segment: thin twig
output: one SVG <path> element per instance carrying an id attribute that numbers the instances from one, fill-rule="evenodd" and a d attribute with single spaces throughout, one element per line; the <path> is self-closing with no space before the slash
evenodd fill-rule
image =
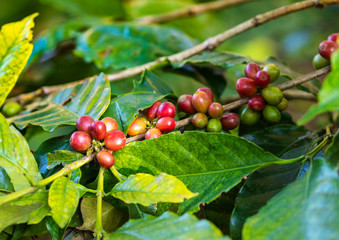
<path id="1" fill-rule="evenodd" d="M 194 5 L 186 9 L 172 12 L 160 15 L 143 17 L 135 20 L 138 24 L 145 24 L 162 23 L 170 21 L 174 19 L 178 19 L 192 16 L 211 11 L 219 10 L 247 2 L 251 1 L 249 0 L 221 0 L 223 1 L 218 1 L 201 4 Z"/>
<path id="2" fill-rule="evenodd" d="M 307 0 L 281 7 L 256 16 L 220 34 L 209 38 L 203 42 L 191 48 L 173 55 L 165 57 L 162 57 L 154 61 L 138 66 L 127 69 L 119 72 L 106 75 L 107 79 L 112 82 L 140 74 L 146 69 L 152 68 L 156 65 L 164 66 L 164 63 L 177 62 L 198 54 L 206 50 L 212 50 L 228 39 L 243 32 L 267 22 L 294 12 L 300 11 L 312 7 L 323 7 L 334 4 L 338 4 L 339 0 Z M 82 80 L 63 85 L 48 87 L 44 87 L 33 92 L 19 95 L 15 99 L 22 104 L 32 101 L 36 96 L 45 96 L 69 86 L 73 86 L 84 82 L 86 80 Z M 7 101 L 13 101 L 14 99 L 10 99 Z"/>

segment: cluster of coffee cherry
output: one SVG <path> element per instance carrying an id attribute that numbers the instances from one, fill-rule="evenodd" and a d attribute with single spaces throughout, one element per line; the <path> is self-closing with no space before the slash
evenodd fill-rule
<path id="1" fill-rule="evenodd" d="M 319 69 L 329 65 L 331 56 L 338 48 L 339 44 L 339 33 L 334 33 L 330 35 L 329 35 L 327 40 L 323 41 L 319 44 L 318 50 L 318 54 L 315 55 L 313 59 L 313 65 L 315 69 Z"/>
<path id="2" fill-rule="evenodd" d="M 118 130 L 118 123 L 114 119 L 110 117 L 106 117 L 101 120 L 94 121 L 92 117 L 87 115 L 83 115 L 78 118 L 76 123 L 77 131 L 72 134 L 70 138 L 70 144 L 73 149 L 78 152 L 82 153 L 86 153 L 90 148 L 96 150 L 96 158 L 98 162 L 102 167 L 109 168 L 113 166 L 115 162 L 114 156 L 112 155 L 113 151 L 117 151 L 123 148 L 126 144 L 126 137 L 122 131 Z M 102 149 L 104 145 L 106 149 Z"/>
<path id="3" fill-rule="evenodd" d="M 279 112 L 286 110 L 288 106 L 288 101 L 283 96 L 283 94 L 279 88 L 272 86 L 267 86 L 271 83 L 277 80 L 280 74 L 279 68 L 274 64 L 269 64 L 263 67 L 263 70 L 257 63 L 248 63 L 245 68 L 245 77 L 238 79 L 236 83 L 236 90 L 241 98 L 249 97 L 247 104 L 242 111 L 240 117 L 243 124 L 248 125 L 254 125 L 261 119 L 261 112 L 264 119 L 269 122 L 275 123 L 279 122 L 281 118 L 281 113 Z"/>
<path id="4" fill-rule="evenodd" d="M 145 139 L 149 139 L 156 138 L 162 135 L 162 133 L 167 133 L 175 129 L 176 123 L 174 119 L 176 115 L 176 108 L 174 104 L 170 102 L 165 102 L 161 103 L 160 101 L 156 101 L 152 106 L 140 112 L 140 116 L 133 121 L 128 130 L 128 135 L 134 136 L 145 133 Z"/>
<path id="5" fill-rule="evenodd" d="M 206 127 L 207 132 L 220 132 L 222 129 L 229 130 L 235 129 L 239 124 L 240 120 L 238 115 L 234 113 L 228 113 L 223 115 L 223 108 L 221 104 L 217 102 L 214 102 L 214 97 L 213 93 L 210 88 L 206 87 L 202 87 L 197 90 L 193 95 L 185 94 L 181 95 L 178 99 L 177 104 L 178 108 L 183 112 L 190 114 L 194 114 L 192 118 L 192 122 L 193 126 L 199 129 L 203 129 Z"/>

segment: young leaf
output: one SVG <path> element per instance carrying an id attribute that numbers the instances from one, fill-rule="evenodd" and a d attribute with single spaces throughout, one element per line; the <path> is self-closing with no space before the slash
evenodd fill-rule
<path id="1" fill-rule="evenodd" d="M 189 199 L 197 195 L 188 190 L 184 184 L 179 180 L 176 177 L 162 173 L 156 177 L 148 174 L 138 173 L 140 174 L 131 175 L 125 180 L 119 183 L 113 188 L 111 192 L 113 196 L 122 200 L 127 203 L 137 203 L 141 204 L 145 206 L 156 203 L 161 202 L 170 202 L 177 203 L 182 202 L 186 199 Z"/>
<path id="2" fill-rule="evenodd" d="M 303 125 L 311 120 L 316 116 L 322 113 L 326 112 L 339 111 L 339 103 L 338 105 L 339 99 L 339 51 L 336 51 L 331 57 L 331 61 L 332 67 L 331 71 L 324 81 L 322 86 L 318 94 L 318 98 L 319 102 L 317 105 L 311 107 L 306 113 L 298 122 L 299 125 Z"/>
<path id="3" fill-rule="evenodd" d="M 75 212 L 77 208 L 80 196 L 80 192 L 75 183 L 69 180 L 65 177 L 61 177 L 53 182 L 50 188 L 49 192 L 48 203 L 52 210 L 51 212 L 53 218 L 60 228 L 65 228 L 70 221 Z"/>
<path id="4" fill-rule="evenodd" d="M 187 214 L 179 217 L 172 213 L 168 212 L 157 218 L 149 215 L 137 220 L 131 220 L 116 231 L 110 234 L 105 234 L 104 239 L 108 240 L 131 239 L 135 239 L 136 237 L 141 240 L 148 240 L 187 239 L 203 240 L 206 239 L 212 240 L 221 239 L 225 239 L 219 229 L 209 222 L 205 220 L 198 220 L 195 216 Z"/>
<path id="5" fill-rule="evenodd" d="M 57 150 L 56 149 L 55 154 L 49 153 L 47 155 L 47 169 L 51 169 L 60 164 L 65 165 L 63 164 L 68 164 L 77 160 L 78 160 L 83 157 L 83 154 L 77 152 L 64 150 Z"/>
<path id="6" fill-rule="evenodd" d="M 47 198 L 48 194 L 46 190 L 42 190 L 23 197 L 11 202 L 1 205 L 0 210 L 0 233 L 5 228 L 14 224 L 26 223 L 31 224 L 35 224 L 41 221 L 44 217 L 50 213 L 50 210 L 47 203 Z"/>
<path id="7" fill-rule="evenodd" d="M 94 62 L 99 69 L 104 69 L 113 68 L 118 69 L 136 66 L 148 62 L 152 61 L 162 56 L 167 56 L 176 53 L 194 46 L 194 41 L 186 35 L 180 31 L 166 26 L 145 26 L 114 24 L 116 25 L 110 25 L 96 26 L 88 30 L 80 36 L 77 40 L 76 54 L 85 59 L 86 62 Z"/>
<path id="8" fill-rule="evenodd" d="M 25 66 L 32 51 L 33 45 L 29 42 L 32 40 L 33 34 L 31 30 L 34 26 L 33 20 L 38 14 L 36 13 L 29 16 L 18 22 L 10 23 L 3 26 L 0 31 L 0 86 L 1 90 L 0 95 L 0 107 L 3 104 L 7 96 L 14 86 L 20 74 Z"/>
<path id="9" fill-rule="evenodd" d="M 172 175 L 179 179 L 193 192 L 199 193 L 196 197 L 187 200 L 179 205 L 179 214 L 186 212 L 195 212 L 198 208 L 199 204 L 209 202 L 218 197 L 221 192 L 229 190 L 239 183 L 244 176 L 261 167 L 275 163 L 283 165 L 285 160 L 280 159 L 269 153 L 264 151 L 256 145 L 241 138 L 226 134 L 222 134 L 195 132 L 186 132 L 183 134 L 176 132 L 170 134 L 164 135 L 158 138 L 141 142 L 134 142 L 129 144 L 121 150 L 115 152 L 116 166 L 122 174 L 127 175 L 134 174 L 142 172 L 154 175 L 164 172 Z"/>
<path id="10" fill-rule="evenodd" d="M 7 173 L 5 169 L 4 168 L 0 166 L 0 191 L 10 191 L 10 192 L 14 191 L 14 189 L 13 185 L 10 180 L 10 178 Z"/>
<path id="11" fill-rule="evenodd" d="M 336 239 L 339 235 L 339 207 L 338 202 L 339 194 L 339 177 L 336 169 L 327 163 L 325 159 L 316 159 L 310 171 L 301 178 L 288 186 L 281 192 L 269 201 L 265 207 L 261 208 L 258 214 L 248 219 L 245 224 L 243 231 L 243 239 L 331 239 Z"/>
<path id="12" fill-rule="evenodd" d="M 6 119 L 0 114 L 0 166 L 4 168 L 10 178 L 15 190 L 17 191 L 23 188 L 30 186 L 32 182 L 39 182 L 42 178 L 39 172 L 37 164 L 33 156 L 25 139 L 14 127 L 9 125 Z"/>
<path id="13" fill-rule="evenodd" d="M 119 210 L 104 200 L 102 203 L 102 224 L 105 231 L 110 232 L 114 231 L 118 228 L 124 223 L 125 223 L 128 218 L 126 213 Z M 83 220 L 83 225 L 79 228 L 82 230 L 96 231 L 95 230 L 97 206 L 97 198 L 83 198 L 81 202 L 81 212 Z"/>
<path id="14" fill-rule="evenodd" d="M 155 94 L 147 92 L 140 92 L 136 93 L 131 93 L 125 94 L 113 99 L 112 100 L 107 110 L 103 115 L 103 117 L 109 116 L 115 119 L 118 123 L 119 129 L 126 133 L 130 124 L 131 124 L 139 110 L 141 110 L 149 107 L 156 101 L 165 97 L 165 95 L 159 94 Z"/>

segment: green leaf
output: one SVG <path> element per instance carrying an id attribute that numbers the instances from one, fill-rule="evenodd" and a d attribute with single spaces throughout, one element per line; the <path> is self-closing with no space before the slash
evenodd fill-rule
<path id="1" fill-rule="evenodd" d="M 77 152 L 64 150 L 56 150 L 54 154 L 50 153 L 47 154 L 47 169 L 51 169 L 60 164 L 64 165 L 75 161 L 78 160 L 83 157 L 83 154 Z"/>
<path id="2" fill-rule="evenodd" d="M 70 221 L 75 212 L 77 208 L 80 196 L 80 192 L 76 186 L 77 185 L 65 177 L 61 177 L 53 182 L 50 188 L 49 193 L 48 203 L 52 210 L 51 212 L 54 220 L 59 226 L 61 228 L 65 228 Z"/>
<path id="3" fill-rule="evenodd" d="M 29 16 L 18 22 L 10 23 L 2 26 L 0 33 L 0 86 L 1 90 L 0 95 L 0 107 L 3 104 L 7 96 L 14 86 L 20 74 L 24 68 L 32 51 L 33 45 L 29 42 L 32 40 L 33 34 L 31 30 L 34 26 L 33 20 L 38 14 L 36 13 Z"/>
<path id="4" fill-rule="evenodd" d="M 54 240 L 62 240 L 64 239 L 64 235 L 66 230 L 66 228 L 61 229 L 55 221 L 54 221 L 52 217 L 47 217 L 46 220 L 46 227 L 48 231 L 51 235 L 53 239 Z"/>
<path id="5" fill-rule="evenodd" d="M 112 240 L 129 239 L 150 240 L 154 239 L 159 240 L 166 239 L 193 239 L 197 240 L 210 239 L 208 240 L 217 239 L 222 239 L 222 234 L 220 230 L 208 221 L 204 220 L 198 220 L 195 216 L 187 214 L 179 217 L 172 213 L 168 212 L 157 218 L 149 215 L 137 220 L 130 220 L 118 230 L 110 234 L 105 234 L 104 239 Z"/>
<path id="6" fill-rule="evenodd" d="M 118 69 L 131 67 L 152 61 L 162 56 L 167 56 L 176 53 L 194 46 L 194 41 L 186 35 L 178 30 L 164 26 L 145 26 L 129 25 L 115 24 L 113 25 L 109 25 L 97 26 L 89 29 L 77 39 L 77 45 L 75 53 L 87 62 L 94 62 L 99 69 Z"/>
<path id="7" fill-rule="evenodd" d="M 155 102 L 165 97 L 165 95 L 159 94 L 155 94 L 147 92 L 139 92 L 135 93 L 130 93 L 122 95 L 113 99 L 112 100 L 107 110 L 103 115 L 104 118 L 108 116 L 114 118 L 118 123 L 119 129 L 126 133 L 128 130 L 129 125 L 130 125 L 138 113 L 138 111 L 149 107 Z"/>
<path id="8" fill-rule="evenodd" d="M 339 207 L 338 203 L 339 191 L 339 177 L 336 169 L 330 165 L 323 159 L 316 159 L 310 171 L 301 178 L 288 186 L 281 192 L 269 201 L 265 207 L 261 208 L 258 214 L 248 219 L 245 224 L 243 231 L 243 239 L 314 239 L 336 239 L 339 235 Z"/>
<path id="9" fill-rule="evenodd" d="M 50 215 L 51 208 L 48 205 L 48 191 L 44 190 L 41 189 L 41 190 L 26 196 L 13 201 L 12 205 L 20 206 L 33 205 L 31 204 L 41 203 L 40 207 L 36 210 L 32 211 L 29 216 L 29 221 L 26 223 L 31 224 L 36 224 L 42 221 L 45 216 Z"/>
<path id="10" fill-rule="evenodd" d="M 318 99 L 319 103 L 316 105 L 311 107 L 306 113 L 298 122 L 299 125 L 303 125 L 311 120 L 316 116 L 322 113 L 326 112 L 339 111 L 339 105 L 337 104 L 339 101 L 339 51 L 336 51 L 331 57 L 331 64 L 332 66 L 331 71 L 325 79 L 321 88 L 318 94 Z"/>
<path id="11" fill-rule="evenodd" d="M 51 132 L 57 127 L 61 125 L 74 125 L 79 116 L 84 115 L 90 115 L 93 119 L 97 119 L 104 113 L 110 102 L 110 86 L 108 81 L 102 74 L 98 76 L 90 79 L 82 84 L 63 89 L 52 95 L 40 104 L 44 105 L 42 109 L 13 117 L 11 120 L 21 129 L 25 128 L 28 124 L 40 126 L 45 130 Z M 34 106 L 32 110 L 35 110 Z"/>
<path id="12" fill-rule="evenodd" d="M 161 94 L 166 94 L 173 93 L 172 89 L 168 86 L 156 75 L 147 69 L 146 68 L 143 74 L 142 73 L 141 80 L 139 81 L 135 81 L 134 84 L 133 92 L 151 92 Z"/>
<path id="13" fill-rule="evenodd" d="M 99 0 L 95 1 L 89 0 L 43 0 L 43 2 L 51 5 L 63 11 L 76 15 L 90 15 L 95 16 L 122 17 L 125 15 L 121 0 L 113 0 L 115 1 L 107 0 Z"/>
<path id="14" fill-rule="evenodd" d="M 16 192 L 17 191 L 31 185 L 30 183 L 37 182 L 41 180 L 42 178 L 38 170 L 38 167 L 34 158 L 25 139 L 14 127 L 9 125 L 5 118 L 0 114 L 0 166 L 4 168 L 10 178 Z"/>
<path id="15" fill-rule="evenodd" d="M 179 180 L 173 176 L 162 173 L 157 177 L 147 174 L 138 173 L 140 174 L 131 175 L 125 180 L 119 183 L 113 188 L 111 192 L 113 196 L 122 200 L 127 203 L 137 203 L 141 204 L 145 206 L 156 203 L 161 202 L 170 202 L 177 203 L 182 202 L 186 199 L 189 199 L 197 195 L 188 190 L 184 184 Z"/>
<path id="16" fill-rule="evenodd" d="M 303 127 L 290 124 L 279 124 L 272 126 L 263 128 L 259 130 L 243 135 L 241 136 L 244 138 L 251 142 L 252 142 L 263 148 L 263 149 L 272 153 L 277 156 L 280 156 L 288 150 L 293 147 L 295 147 L 296 142 L 301 142 L 301 141 L 305 142 L 309 139 L 306 134 L 309 133 L 307 129 Z"/>
<path id="17" fill-rule="evenodd" d="M 198 208 L 199 204 L 209 202 L 218 197 L 221 192 L 229 190 L 239 183 L 244 176 L 259 168 L 270 164 L 277 163 L 284 164 L 284 160 L 280 159 L 256 146 L 256 145 L 241 138 L 225 134 L 194 132 L 187 131 L 183 134 L 176 132 L 162 136 L 158 138 L 141 142 L 134 142 L 129 144 L 121 150 L 115 152 L 116 166 L 122 174 L 127 176 L 131 174 L 141 173 L 148 173 L 154 175 L 164 172 L 173 175 L 182 181 L 190 191 L 200 193 L 195 197 L 179 204 L 179 214 L 186 212 L 195 212 Z"/>
<path id="18" fill-rule="evenodd" d="M 338 130 L 334 137 L 332 142 L 327 148 L 325 152 L 325 158 L 335 166 L 339 167 L 339 132 Z"/>
<path id="19" fill-rule="evenodd" d="M 114 231 L 120 227 L 124 223 L 125 223 L 128 218 L 127 214 L 119 210 L 104 200 L 102 203 L 102 222 L 103 228 L 106 232 L 110 232 Z M 83 225 L 79 229 L 84 230 L 95 231 L 96 220 L 97 208 L 97 198 L 83 198 L 81 202 L 81 212 L 83 220 Z"/>
<path id="20" fill-rule="evenodd" d="M 47 203 L 47 198 L 48 194 L 46 190 L 42 190 L 20 198 L 14 201 L 5 204 L 0 207 L 0 232 L 5 228 L 14 224 L 26 223 L 31 224 L 35 224 L 41 221 L 45 216 L 49 214 L 50 210 Z"/>
<path id="21" fill-rule="evenodd" d="M 12 183 L 11 182 L 10 178 L 7 173 L 5 169 L 2 167 L 0 167 L 0 191 L 5 191 L 3 190 L 11 192 L 14 191 L 14 188 Z"/>
<path id="22" fill-rule="evenodd" d="M 275 165 L 260 169 L 255 172 L 248 177 L 244 185 L 238 193 L 235 203 L 235 207 L 232 214 L 230 222 L 230 235 L 234 240 L 241 239 L 241 231 L 246 219 L 251 216 L 257 213 L 259 209 L 265 205 L 267 201 L 282 190 L 285 186 L 293 181 L 297 178 L 300 168 L 300 163 L 291 163 L 293 164 L 281 165 Z"/>

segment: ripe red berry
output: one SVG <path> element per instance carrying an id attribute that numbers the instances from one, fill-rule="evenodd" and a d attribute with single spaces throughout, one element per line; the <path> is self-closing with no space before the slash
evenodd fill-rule
<path id="1" fill-rule="evenodd" d="M 255 95 L 249 98 L 248 102 L 248 106 L 253 110 L 257 112 L 261 111 L 263 110 L 265 106 L 265 102 L 263 97 L 262 96 L 258 94 L 259 95 Z"/>
<path id="2" fill-rule="evenodd" d="M 148 109 L 147 113 L 147 117 L 149 121 L 152 121 L 157 118 L 157 114 L 158 108 L 162 103 L 158 101 L 157 101 Z"/>
<path id="3" fill-rule="evenodd" d="M 255 63 L 248 63 L 245 68 L 244 72 L 246 77 L 251 79 L 254 80 L 258 71 L 262 70 L 261 69 L 259 65 Z"/>
<path id="4" fill-rule="evenodd" d="M 98 140 L 102 140 L 105 137 L 106 133 L 106 124 L 99 120 L 95 120 L 90 126 L 90 133 L 94 138 Z"/>
<path id="5" fill-rule="evenodd" d="M 178 108 L 183 112 L 187 113 L 191 113 L 191 114 L 196 112 L 195 108 L 193 107 L 192 100 L 192 95 L 187 94 L 183 94 L 178 98 L 177 103 Z"/>
<path id="6" fill-rule="evenodd" d="M 115 119 L 114 119 L 110 117 L 106 117 L 101 120 L 106 126 L 106 132 L 109 132 L 113 130 L 117 130 L 118 128 L 118 124 Z"/>
<path id="7" fill-rule="evenodd" d="M 234 113 L 228 113 L 224 115 L 223 115 L 220 120 L 223 128 L 226 130 L 230 130 L 234 129 L 239 126 L 240 120 L 240 119 L 238 115 Z"/>
<path id="8" fill-rule="evenodd" d="M 211 89 L 207 87 L 202 87 L 197 90 L 198 91 L 202 91 L 206 93 L 207 93 L 211 100 L 212 103 L 214 100 L 214 95 Z"/>
<path id="9" fill-rule="evenodd" d="M 336 51 L 338 47 L 338 45 L 337 43 L 333 41 L 326 40 L 322 42 L 319 45 L 318 51 L 320 55 L 326 59 L 330 60 L 332 53 Z"/>
<path id="10" fill-rule="evenodd" d="M 217 102 L 212 102 L 214 103 L 211 103 L 208 109 L 208 114 L 213 118 L 219 118 L 223 113 L 223 108 L 221 104 Z"/>
<path id="11" fill-rule="evenodd" d="M 146 125 L 145 121 L 139 118 L 136 118 L 129 127 L 129 128 L 127 133 L 131 136 L 135 136 L 139 134 L 145 133 L 147 129 L 146 130 Z"/>
<path id="12" fill-rule="evenodd" d="M 261 70 L 257 72 L 255 79 L 255 84 L 260 87 L 263 88 L 264 88 L 269 85 L 270 81 L 270 77 L 269 73 L 263 70 Z"/>
<path id="13" fill-rule="evenodd" d="M 148 139 L 157 138 L 162 135 L 162 132 L 157 128 L 151 128 L 146 132 L 145 136 L 145 139 Z"/>
<path id="14" fill-rule="evenodd" d="M 246 97 L 251 96 L 255 94 L 256 94 L 257 90 L 256 84 L 255 84 L 254 80 L 253 80 L 249 78 L 241 78 L 237 80 L 236 85 L 236 89 L 240 97 Z"/>
<path id="15" fill-rule="evenodd" d="M 98 162 L 102 167 L 106 168 L 110 168 L 114 165 L 115 161 L 115 160 L 114 156 L 108 151 L 106 150 L 102 150 L 97 153 L 96 158 Z"/>
<path id="16" fill-rule="evenodd" d="M 117 151 L 123 148 L 126 144 L 126 137 L 122 131 L 118 130 L 114 130 L 107 133 L 104 139 L 105 145 L 109 150 Z"/>
<path id="17" fill-rule="evenodd" d="M 172 118 L 175 117 L 176 113 L 176 108 L 174 104 L 170 102 L 164 102 L 158 107 L 157 116 L 159 119 L 164 117 L 168 117 Z"/>
<path id="18" fill-rule="evenodd" d="M 197 111 L 202 113 L 206 113 L 208 110 L 209 105 L 213 102 L 212 101 L 210 97 L 206 92 L 202 91 L 198 91 L 196 92 L 195 92 L 192 98 L 192 103 L 194 107 Z"/>
<path id="19" fill-rule="evenodd" d="M 89 133 L 90 133 L 90 126 L 93 122 L 94 121 L 92 117 L 87 115 L 83 115 L 79 117 L 76 122 L 76 126 L 79 131 L 83 131 Z"/>
<path id="20" fill-rule="evenodd" d="M 329 34 L 328 40 L 333 41 L 338 43 L 337 40 L 338 42 L 339 33 L 334 33 L 330 35 Z"/>
<path id="21" fill-rule="evenodd" d="M 162 132 L 166 133 L 171 131 L 175 129 L 176 124 L 174 119 L 170 117 L 164 117 L 160 119 L 159 119 L 156 124 L 156 127 Z"/>
<path id="22" fill-rule="evenodd" d="M 90 148 L 92 139 L 91 140 L 91 136 L 87 133 L 82 131 L 77 131 L 73 133 L 70 138 L 70 145 L 75 151 L 80 152 L 84 152 L 88 149 Z"/>

